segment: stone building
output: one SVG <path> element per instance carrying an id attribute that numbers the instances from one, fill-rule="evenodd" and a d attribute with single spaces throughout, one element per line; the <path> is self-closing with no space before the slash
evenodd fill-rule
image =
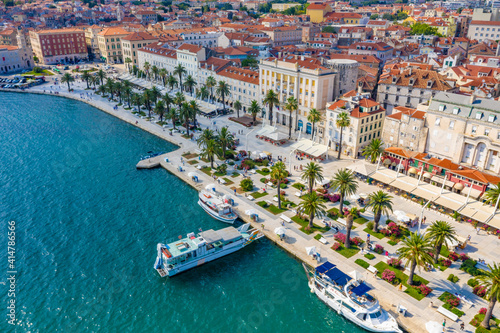
<path id="1" fill-rule="evenodd" d="M 337 75 L 335 77 L 334 91 L 333 98 L 335 99 L 339 97 L 352 90 L 355 90 L 357 85 L 358 71 L 360 65 L 357 61 L 349 59 L 329 59 L 326 63 L 334 69 Z"/>
<path id="2" fill-rule="evenodd" d="M 428 129 L 425 126 L 425 118 L 426 112 L 421 110 L 399 106 L 398 106 L 393 109 L 393 114 L 386 116 L 384 123 L 382 134 L 382 139 L 386 146 L 399 147 L 411 150 L 420 151 L 424 151 L 426 142 Z"/>

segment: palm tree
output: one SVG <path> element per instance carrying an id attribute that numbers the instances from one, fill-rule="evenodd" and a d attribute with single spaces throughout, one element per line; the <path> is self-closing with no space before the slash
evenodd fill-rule
<path id="1" fill-rule="evenodd" d="M 356 209 L 355 207 L 350 209 L 345 219 L 346 221 L 346 238 L 344 244 L 345 248 L 350 248 L 350 236 L 353 225 L 354 214 L 355 215 L 357 211 L 357 207 Z"/>
<path id="2" fill-rule="evenodd" d="M 491 204 L 495 206 L 496 206 L 496 204 L 500 195 L 500 186 L 498 185 L 493 185 L 492 187 L 485 192 L 484 197 L 486 199 L 484 203 L 487 204 Z"/>
<path id="3" fill-rule="evenodd" d="M 68 87 L 68 91 L 70 91 L 70 83 L 75 81 L 74 77 L 71 74 L 67 73 L 66 73 L 62 76 L 61 81 L 61 83 L 67 83 Z"/>
<path id="4" fill-rule="evenodd" d="M 239 118 L 239 112 L 242 108 L 241 102 L 238 100 L 236 100 L 233 104 L 233 108 L 236 110 L 237 114 L 237 118 Z"/>
<path id="5" fill-rule="evenodd" d="M 212 103 L 213 101 L 214 95 L 213 88 L 218 84 L 213 76 L 209 76 L 206 80 L 205 84 L 208 89 L 210 89 L 210 96 Z"/>
<path id="6" fill-rule="evenodd" d="M 207 128 L 201 133 L 201 134 L 197 140 L 197 143 L 199 147 L 204 147 L 209 143 L 207 142 L 215 138 L 214 136 L 214 132 L 211 129 Z"/>
<path id="7" fill-rule="evenodd" d="M 183 122 L 184 126 L 185 127 L 187 131 L 187 135 L 189 136 L 190 123 L 191 115 L 191 109 L 188 103 L 184 101 L 179 109 L 179 115 Z"/>
<path id="8" fill-rule="evenodd" d="M 165 112 L 165 106 L 163 101 L 161 100 L 159 100 L 156 104 L 154 109 L 155 113 L 159 115 L 161 123 L 163 120 L 163 119 Z"/>
<path id="9" fill-rule="evenodd" d="M 139 70 L 137 66 L 135 65 L 133 65 L 132 68 L 132 74 L 137 76 Z"/>
<path id="10" fill-rule="evenodd" d="M 123 103 L 121 101 L 123 89 L 123 84 L 119 81 L 118 81 L 114 83 L 114 88 L 113 88 L 117 95 L 119 99 L 119 104 Z"/>
<path id="11" fill-rule="evenodd" d="M 110 101 L 114 96 L 114 83 L 112 79 L 111 78 L 107 78 L 105 85 L 107 91 L 110 95 Z"/>
<path id="12" fill-rule="evenodd" d="M 259 111 L 260 113 L 260 107 L 257 101 L 256 100 L 252 100 L 251 104 L 248 111 L 252 115 L 253 119 L 253 123 L 254 125 L 256 121 L 256 117 L 258 113 Z"/>
<path id="13" fill-rule="evenodd" d="M 185 82 L 185 85 L 189 91 L 192 97 L 194 87 L 195 87 L 197 83 L 191 75 L 188 75 Z"/>
<path id="14" fill-rule="evenodd" d="M 137 106 L 139 114 L 141 111 L 141 107 L 143 100 L 142 95 L 141 95 L 137 93 L 133 93 L 132 98 L 132 102 Z"/>
<path id="15" fill-rule="evenodd" d="M 314 227 L 313 221 L 315 217 L 321 218 L 325 213 L 326 207 L 321 198 L 316 192 L 312 192 L 302 197 L 302 201 L 299 205 L 299 211 L 309 216 L 309 222 L 307 228 L 309 230 Z"/>
<path id="16" fill-rule="evenodd" d="M 202 148 L 201 155 L 202 157 L 208 159 L 210 162 L 212 170 L 214 167 L 213 163 L 214 161 L 215 156 L 217 155 L 219 151 L 217 147 L 217 144 L 214 139 L 211 139 L 207 141 L 207 142 L 203 149 Z"/>
<path id="17" fill-rule="evenodd" d="M 492 266 L 488 264 L 489 271 L 485 270 L 483 274 L 478 276 L 473 279 L 485 288 L 486 292 L 485 296 L 489 303 L 488 308 L 483 321 L 482 320 L 481 326 L 487 329 L 490 329 L 490 325 L 489 323 L 492 316 L 492 313 L 497 301 L 500 297 L 500 267 L 494 262 Z"/>
<path id="18" fill-rule="evenodd" d="M 319 122 L 321 119 L 321 115 L 319 111 L 318 111 L 314 108 L 312 108 L 309 112 L 307 119 L 311 124 L 312 122 L 312 130 L 311 137 L 314 137 L 315 125 L 315 123 Z"/>
<path id="19" fill-rule="evenodd" d="M 373 163 L 381 156 L 384 151 L 383 147 L 384 143 L 380 139 L 376 138 L 371 141 L 368 145 L 363 148 L 362 154 L 366 159 L 370 159 L 370 162 Z"/>
<path id="20" fill-rule="evenodd" d="M 276 162 L 271 168 L 270 176 L 271 178 L 277 181 L 278 203 L 278 208 L 281 209 L 281 186 L 280 186 L 282 181 L 285 180 L 288 175 L 288 172 L 286 171 L 286 167 L 284 163 L 280 161 Z"/>
<path id="21" fill-rule="evenodd" d="M 234 144 L 234 137 L 230 131 L 229 130 L 227 126 L 221 128 L 217 137 L 217 141 L 219 144 L 222 151 L 222 158 L 225 159 L 226 157 L 226 149 Z"/>
<path id="22" fill-rule="evenodd" d="M 381 190 L 375 192 L 370 194 L 368 198 L 368 203 L 366 207 L 371 209 L 374 214 L 374 232 L 378 232 L 379 223 L 381 218 L 382 214 L 386 215 L 388 217 L 393 210 L 392 205 L 392 197 L 385 192 Z"/>
<path id="23" fill-rule="evenodd" d="M 166 78 L 168 74 L 167 70 L 165 68 L 161 68 L 159 71 L 159 77 L 161 78 L 163 86 L 165 87 L 166 85 Z"/>
<path id="24" fill-rule="evenodd" d="M 100 79 L 101 85 L 104 85 L 104 78 L 106 78 L 106 73 L 101 69 L 100 68 L 96 75 Z"/>
<path id="25" fill-rule="evenodd" d="M 180 90 L 179 92 L 177 92 L 173 100 L 174 102 L 178 107 L 180 112 L 181 107 L 183 102 L 187 101 L 184 95 Z"/>
<path id="26" fill-rule="evenodd" d="M 397 253 L 402 261 L 404 261 L 406 266 L 410 265 L 410 273 L 407 281 L 408 285 L 413 285 L 414 283 L 413 279 L 416 266 L 424 267 L 428 264 L 432 264 L 433 260 L 432 256 L 428 253 L 432 253 L 432 246 L 428 239 L 422 235 L 415 232 L 412 232 L 409 236 L 405 237 L 401 242 L 402 246 L 397 249 Z"/>
<path id="27" fill-rule="evenodd" d="M 339 169 L 335 174 L 331 182 L 331 186 L 337 189 L 340 195 L 340 206 L 339 210 L 342 214 L 343 207 L 343 203 L 346 196 L 350 195 L 355 194 L 358 188 L 358 183 L 355 179 L 354 173 L 350 170 L 345 168 L 343 169 Z"/>
<path id="28" fill-rule="evenodd" d="M 224 81 L 220 80 L 216 89 L 216 93 L 220 96 L 222 100 L 224 113 L 225 113 L 225 98 L 230 92 L 230 88 L 228 84 Z"/>
<path id="29" fill-rule="evenodd" d="M 124 85 L 122 92 L 123 95 L 125 99 L 126 99 L 128 103 L 128 106 L 129 110 L 131 108 L 131 104 L 132 88 L 129 86 Z"/>
<path id="30" fill-rule="evenodd" d="M 161 98 L 161 92 L 159 88 L 155 86 L 154 85 L 151 89 L 152 97 L 154 104 L 159 99 L 157 98 Z"/>
<path id="31" fill-rule="evenodd" d="M 176 78 L 173 75 L 169 75 L 167 79 L 167 84 L 170 88 L 172 91 L 176 85 L 177 87 L 178 82 Z"/>
<path id="32" fill-rule="evenodd" d="M 289 97 L 285 106 L 285 110 L 289 111 L 289 139 L 291 139 L 292 120 L 292 116 L 293 112 L 297 111 L 298 107 L 298 103 L 296 99 L 293 97 Z"/>
<path id="33" fill-rule="evenodd" d="M 97 89 L 96 93 L 101 94 L 101 96 L 105 97 L 104 95 L 106 92 L 106 87 L 103 85 L 99 85 L 98 89 Z"/>
<path id="34" fill-rule="evenodd" d="M 189 107 L 190 107 L 192 111 L 191 112 L 192 120 L 195 127 L 196 127 L 197 123 L 196 117 L 197 115 L 200 111 L 200 107 L 197 102 L 196 100 L 191 100 L 189 103 Z"/>
<path id="35" fill-rule="evenodd" d="M 174 69 L 173 73 L 175 74 L 173 75 L 178 75 L 179 79 L 180 87 L 181 91 L 183 91 L 183 87 L 182 76 L 186 73 L 186 69 L 179 63 Z"/>
<path id="36" fill-rule="evenodd" d="M 91 76 L 90 81 L 94 87 L 92 88 L 96 89 L 97 85 L 101 84 L 100 83 L 100 81 L 99 77 L 98 77 L 94 75 L 95 76 Z"/>
<path id="37" fill-rule="evenodd" d="M 149 70 L 151 66 L 150 66 L 149 62 L 145 62 L 143 66 L 144 70 L 146 72 L 146 76 L 148 79 L 149 75 Z"/>
<path id="38" fill-rule="evenodd" d="M 91 75 L 87 72 L 89 71 L 84 71 L 81 76 L 82 79 L 86 82 L 87 88 L 88 89 L 90 89 L 89 84 L 89 80 L 91 79 Z"/>
<path id="39" fill-rule="evenodd" d="M 336 126 L 340 128 L 340 137 L 339 144 L 338 159 L 342 158 L 341 157 L 342 145 L 343 129 L 349 126 L 350 126 L 350 117 L 348 113 L 344 111 L 338 115 L 338 116 L 336 120 Z"/>
<path id="40" fill-rule="evenodd" d="M 151 69 L 155 82 L 158 78 L 159 70 L 157 66 L 155 65 L 153 65 Z"/>
<path id="41" fill-rule="evenodd" d="M 269 109 L 269 115 L 268 119 L 270 120 L 270 125 L 272 125 L 273 115 L 272 113 L 274 105 L 279 104 L 279 100 L 277 95 L 272 89 L 268 91 L 263 101 L 263 103 L 268 105 Z"/>
<path id="42" fill-rule="evenodd" d="M 126 57 L 124 61 L 127 67 L 127 71 L 128 69 L 130 73 L 130 63 L 132 63 L 132 60 L 128 57 Z"/>
<path id="43" fill-rule="evenodd" d="M 166 116 L 167 118 L 172 120 L 173 128 L 176 129 L 176 122 L 178 114 L 177 110 L 174 108 L 170 108 L 170 109 Z"/>
<path id="44" fill-rule="evenodd" d="M 202 86 L 199 90 L 200 97 L 203 101 L 204 100 L 209 97 L 209 92 L 207 86 Z"/>
<path id="45" fill-rule="evenodd" d="M 305 168 L 302 173 L 301 179 L 307 182 L 309 186 L 309 193 L 311 193 L 312 192 L 316 181 L 320 183 L 323 179 L 322 171 L 323 173 L 322 167 L 318 164 L 314 162 L 308 162 L 310 163 L 306 164 Z"/>
<path id="46" fill-rule="evenodd" d="M 434 243 L 435 250 L 434 261 L 437 265 L 439 258 L 440 252 L 443 244 L 447 247 L 448 242 L 456 241 L 456 232 L 454 228 L 450 223 L 443 221 L 434 221 L 429 228 L 426 234 L 429 239 Z"/>
<path id="47" fill-rule="evenodd" d="M 143 101 L 145 105 L 148 110 L 148 117 L 151 118 L 151 114 L 153 98 L 154 98 L 152 91 L 149 89 L 145 89 L 143 93 Z"/>

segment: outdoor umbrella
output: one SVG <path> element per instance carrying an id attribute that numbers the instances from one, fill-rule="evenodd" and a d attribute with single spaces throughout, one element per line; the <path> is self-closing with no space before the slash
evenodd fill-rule
<path id="1" fill-rule="evenodd" d="M 306 252 L 308 255 L 312 255 L 317 253 L 316 248 L 317 247 L 314 246 L 310 247 L 305 247 Z"/>
<path id="2" fill-rule="evenodd" d="M 284 236 L 286 232 L 286 229 L 283 227 L 279 227 L 274 230 L 275 234 L 277 234 L 279 236 Z"/>
<path id="3" fill-rule="evenodd" d="M 360 199 L 360 195 L 357 194 L 353 194 L 349 197 L 353 200 L 357 200 Z"/>
<path id="4" fill-rule="evenodd" d="M 393 213 L 394 215 L 399 216 L 406 216 L 406 213 L 403 211 L 399 210 L 395 210 Z"/>
<path id="5" fill-rule="evenodd" d="M 362 274 L 356 270 L 353 271 L 349 273 L 348 272 L 349 276 L 350 276 L 355 280 L 362 280 L 363 278 L 363 274 Z"/>
<path id="6" fill-rule="evenodd" d="M 245 214 L 249 216 L 256 214 L 255 210 L 251 209 L 247 210 L 246 209 Z"/>
<path id="7" fill-rule="evenodd" d="M 211 190 L 215 191 L 215 184 L 211 183 L 212 184 L 208 184 L 205 188 L 207 190 Z"/>
<path id="8" fill-rule="evenodd" d="M 429 333 L 441 333 L 443 330 L 443 326 L 439 323 L 435 321 L 430 321 L 425 324 L 425 326 L 426 328 Z"/>
<path id="9" fill-rule="evenodd" d="M 189 172 L 188 175 L 188 177 L 197 177 L 198 175 L 198 173 L 194 172 Z"/>

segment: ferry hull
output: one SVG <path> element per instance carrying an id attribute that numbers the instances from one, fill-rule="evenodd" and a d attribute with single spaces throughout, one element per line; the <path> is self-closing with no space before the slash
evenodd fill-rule
<path id="1" fill-rule="evenodd" d="M 208 207 L 200 200 L 199 199 L 198 203 L 209 215 L 218 220 L 226 223 L 233 224 L 237 217 L 236 217 L 233 219 L 225 218 L 219 215 L 214 212 Z"/>

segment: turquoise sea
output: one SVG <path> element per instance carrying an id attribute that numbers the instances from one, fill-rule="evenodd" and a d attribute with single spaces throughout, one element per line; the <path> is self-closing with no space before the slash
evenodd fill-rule
<path id="1" fill-rule="evenodd" d="M 362 332 L 358 328 L 331 311 L 309 291 L 301 264 L 267 240 L 262 240 L 232 255 L 169 279 L 162 279 L 153 268 L 157 242 L 199 229 L 220 228 L 227 226 L 210 218 L 196 203 L 196 191 L 164 170 L 138 171 L 135 166 L 140 157 L 148 151 L 172 151 L 174 146 L 83 103 L 56 97 L 0 92 L 0 282 L 6 282 L 8 267 L 7 241 L 8 221 L 15 221 L 16 326 L 7 324 L 8 284 L 0 284 L 2 317 L 0 332 L 320 332 Z"/>

